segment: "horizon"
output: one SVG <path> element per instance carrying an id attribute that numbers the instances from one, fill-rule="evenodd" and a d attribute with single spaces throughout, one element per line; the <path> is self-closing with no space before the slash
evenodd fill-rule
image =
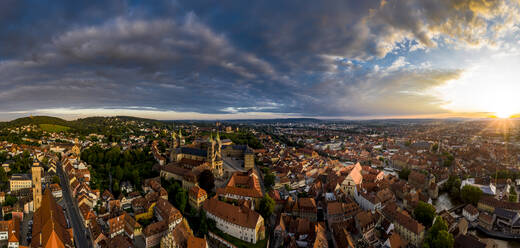
<path id="1" fill-rule="evenodd" d="M 32 0 L 0 2 L 0 87 L 0 120 L 9 120 L 28 115 L 50 115 L 68 119 L 92 116 L 128 115 L 156 119 L 199 120 L 298 118 L 348 119 L 453 118 L 508 118 L 520 116 L 520 102 L 515 94 L 520 88 L 516 80 L 520 75 L 516 70 L 520 65 L 520 2 L 511 0 L 484 2 L 467 1 L 459 2 L 447 1 L 432 3 L 420 0 L 412 0 L 404 3 L 393 0 L 338 1 L 323 3 L 288 1 L 280 9 L 276 0 L 247 3 L 226 1 L 213 6 L 200 1 L 161 1 L 148 2 L 121 0 L 78 2 L 60 0 L 47 4 Z"/>
<path id="2" fill-rule="evenodd" d="M 30 115 L 28 116 L 23 116 L 12 119 L 4 120 L 0 120 L 0 122 L 5 122 L 5 123 L 25 118 L 40 117 L 45 117 L 58 118 L 67 121 L 75 121 L 80 119 L 91 118 L 121 118 L 123 117 L 144 119 L 156 121 L 162 121 L 166 122 L 173 121 L 205 121 L 209 122 L 214 121 L 252 121 L 259 120 L 257 121 L 270 120 L 288 120 L 295 119 L 327 121 L 351 121 L 355 122 L 357 121 L 361 122 L 368 121 L 390 121 L 394 120 L 403 121 L 408 120 L 412 121 L 417 120 L 453 120 L 476 121 L 488 120 L 490 121 L 504 118 L 490 117 L 447 117 L 429 118 L 425 117 L 409 118 L 404 117 L 400 118 L 364 118 L 352 119 L 330 118 L 308 117 L 294 117 L 272 118 L 266 118 L 258 119 L 260 118 L 242 119 L 156 119 L 137 116 L 119 115 L 97 116 L 90 116 L 74 118 L 63 118 L 55 116 L 47 115 Z M 506 119 L 513 121 L 520 120 L 520 117 L 512 117 Z"/>

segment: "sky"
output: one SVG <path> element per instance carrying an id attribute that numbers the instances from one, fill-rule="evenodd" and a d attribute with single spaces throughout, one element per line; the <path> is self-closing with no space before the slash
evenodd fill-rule
<path id="1" fill-rule="evenodd" d="M 343 119 L 398 118 L 424 118 L 510 116 L 520 112 L 520 38 L 520 0 L 387 0 L 269 1 L 155 0 L 151 1 L 99 0 L 81 1 L 1 0 L 0 5 L 0 121 L 28 115 L 50 115 L 70 119 L 89 116 L 129 115 L 159 119 L 232 119 L 306 117 Z"/>

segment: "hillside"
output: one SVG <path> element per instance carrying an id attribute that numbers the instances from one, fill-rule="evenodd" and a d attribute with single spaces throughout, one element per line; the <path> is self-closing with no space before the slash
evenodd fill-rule
<path id="1" fill-rule="evenodd" d="M 96 133 L 99 132 L 103 133 L 109 129 L 113 131 L 115 129 L 122 129 L 121 123 L 135 121 L 147 125 L 168 125 L 163 122 L 155 120 L 127 116 L 105 117 L 90 117 L 69 121 L 60 118 L 48 116 L 33 116 L 29 117 L 25 117 L 6 122 L 0 122 L 0 129 L 8 127 L 18 127 L 28 125 L 38 125 L 42 130 L 50 132 L 58 132 L 67 131 L 76 132 L 82 134 Z"/>
<path id="2" fill-rule="evenodd" d="M 48 116 L 32 116 L 30 117 L 26 117 L 20 118 L 7 122 L 0 122 L 0 127 L 16 127 L 33 124 L 34 125 L 47 124 L 51 124 L 65 126 L 69 126 L 68 121 L 64 120 L 60 118 Z"/>

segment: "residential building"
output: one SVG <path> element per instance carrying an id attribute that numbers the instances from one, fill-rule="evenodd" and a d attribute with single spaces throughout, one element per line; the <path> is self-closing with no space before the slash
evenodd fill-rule
<path id="1" fill-rule="evenodd" d="M 13 174 L 9 182 L 11 192 L 12 191 L 17 191 L 19 190 L 28 188 L 32 188 L 32 184 L 33 184 L 31 176 L 28 174 Z"/>
<path id="2" fill-rule="evenodd" d="M 194 187 L 193 186 L 189 192 L 189 203 L 190 205 L 198 210 L 202 205 L 202 204 L 207 198 L 207 194 L 205 190 L 197 186 Z"/>
<path id="3" fill-rule="evenodd" d="M 473 222 L 477 220 L 478 218 L 479 213 L 478 209 L 473 206 L 474 205 L 468 204 L 463 208 L 463 212 L 462 213 L 465 218 L 470 222 Z"/>

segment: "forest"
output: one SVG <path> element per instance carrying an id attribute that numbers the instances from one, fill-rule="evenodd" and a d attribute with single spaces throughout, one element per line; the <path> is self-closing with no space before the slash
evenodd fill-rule
<path id="1" fill-rule="evenodd" d="M 156 162 L 148 147 L 144 148 L 130 149 L 123 151 L 117 146 L 108 149 L 104 149 L 97 145 L 90 147 L 81 152 L 81 159 L 93 167 L 90 169 L 91 175 L 91 187 L 94 189 L 99 189 L 101 192 L 108 188 L 117 197 L 121 192 L 120 183 L 124 181 L 128 181 L 134 185 L 140 191 L 143 178 L 149 178 L 159 176 L 158 172 L 151 169 Z"/>

